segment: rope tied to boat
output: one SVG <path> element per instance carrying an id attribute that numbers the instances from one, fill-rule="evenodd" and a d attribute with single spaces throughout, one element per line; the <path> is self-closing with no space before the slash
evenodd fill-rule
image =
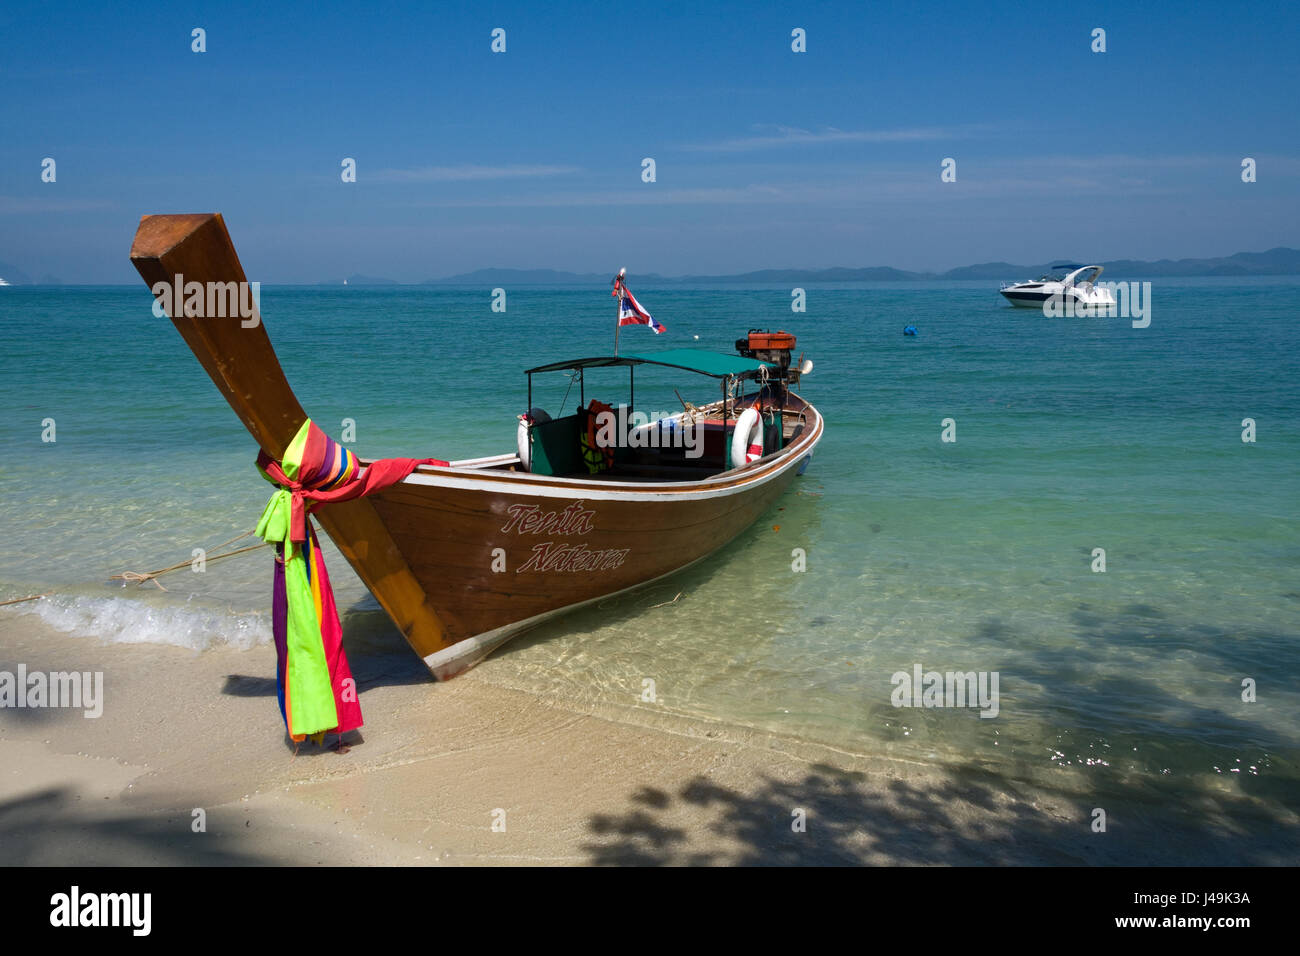
<path id="1" fill-rule="evenodd" d="M 169 590 L 156 579 L 160 576 L 193 566 L 193 558 L 150 572 L 137 572 L 128 570 L 110 576 L 108 580 L 121 580 L 125 583 L 135 583 L 138 587 L 151 580 L 162 591 Z M 222 553 L 210 554 L 205 550 L 203 560 L 205 564 L 268 547 L 268 543 L 265 542 Z M 52 591 L 0 601 L 0 607 L 34 601 L 53 596 L 59 591 Z M 212 550 L 216 551 L 253 534 L 254 530 L 249 530 L 215 546 Z"/>
<path id="2" fill-rule="evenodd" d="M 36 594 L 18 598 L 11 599 L 0 602 L 0 607 L 26 602 L 37 600 L 50 596 L 50 593 Z"/>
<path id="3" fill-rule="evenodd" d="M 168 590 L 157 578 L 163 575 L 193 566 L 193 559 L 184 561 L 153 571 L 143 573 L 127 570 L 111 576 L 109 580 L 121 580 L 125 583 L 134 583 L 139 587 L 151 581 L 161 590 Z M 232 551 L 213 554 L 204 552 L 204 565 L 224 559 L 263 548 L 268 546 L 267 541 L 260 544 L 243 547 Z M 213 547 L 212 551 L 218 551 L 255 533 L 251 529 Z"/>

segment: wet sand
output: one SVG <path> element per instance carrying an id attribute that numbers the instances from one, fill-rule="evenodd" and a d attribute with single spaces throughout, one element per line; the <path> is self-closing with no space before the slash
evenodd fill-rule
<path id="1" fill-rule="evenodd" d="M 0 865 L 221 864 L 391 865 L 646 864 L 1151 864 L 1294 863 L 1300 820 L 1277 801 L 1228 791 L 1200 794 L 1175 810 L 1167 795 L 1144 791 L 1123 809 L 1112 809 L 1108 833 L 1092 833 L 1086 789 L 1064 769 L 1060 789 L 1010 781 L 985 773 L 870 757 L 733 726 L 661 713 L 648 706 L 598 714 L 587 706 L 495 686 L 476 672 L 436 685 L 395 634 L 393 646 L 350 652 L 367 723 L 345 754 L 307 744 L 295 755 L 284 734 L 275 700 L 273 651 L 216 647 L 201 652 L 155 645 L 106 644 L 56 631 L 31 614 L 0 610 L 0 669 L 103 671 L 103 716 L 87 720 L 79 710 L 0 708 Z M 204 811 L 206 830 L 195 833 L 196 810 Z"/>

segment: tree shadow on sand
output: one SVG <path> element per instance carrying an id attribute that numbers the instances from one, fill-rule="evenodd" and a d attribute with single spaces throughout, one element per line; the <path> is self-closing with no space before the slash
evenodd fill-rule
<path id="1" fill-rule="evenodd" d="M 699 776 L 673 794 L 645 786 L 631 794 L 627 811 L 596 815 L 587 820 L 591 840 L 582 847 L 590 863 L 602 865 L 844 865 L 879 864 L 928 865 L 1283 865 L 1300 855 L 1300 827 L 1294 819 L 1282 822 L 1230 794 L 1197 794 L 1194 809 L 1170 807 L 1157 792 L 1133 794 L 1134 804 L 1105 800 L 1110 809 L 1106 833 L 1092 832 L 1091 802 L 1039 787 L 1033 790 L 977 770 L 929 775 L 924 786 L 815 764 L 801 780 L 784 781 L 761 775 L 744 793 Z M 795 812 L 802 809 L 806 822 L 803 833 L 795 829 Z M 1039 808 L 1044 796 L 1056 811 Z"/>
<path id="2" fill-rule="evenodd" d="M 115 865 L 164 865 L 233 866 L 266 865 L 276 862 L 256 849 L 260 834 L 248 833 L 192 832 L 190 816 L 181 810 L 163 813 L 95 815 L 72 790 L 55 787 L 0 803 L 0 866 L 49 865 L 96 866 Z"/>

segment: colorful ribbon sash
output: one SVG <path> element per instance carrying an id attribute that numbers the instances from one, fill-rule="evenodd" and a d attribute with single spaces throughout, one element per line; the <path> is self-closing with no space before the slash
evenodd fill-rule
<path id="1" fill-rule="evenodd" d="M 320 505 L 369 495 L 400 481 L 421 464 L 446 466 L 447 462 L 435 459 L 384 459 L 362 466 L 356 455 L 329 437 L 309 419 L 301 427 L 278 463 L 260 451 L 257 463 L 265 478 L 277 486 L 258 522 L 255 534 L 276 546 L 277 553 L 273 589 L 273 629 L 276 647 L 279 705 L 291 740 L 300 741 L 312 735 L 319 743 L 328 732 L 341 734 L 363 725 L 358 695 L 342 645 L 342 631 L 325 563 L 308 514 Z"/>

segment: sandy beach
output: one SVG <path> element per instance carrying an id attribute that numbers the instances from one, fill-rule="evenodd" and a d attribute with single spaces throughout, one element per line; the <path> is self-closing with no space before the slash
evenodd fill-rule
<path id="1" fill-rule="evenodd" d="M 103 671 L 105 708 L 97 720 L 68 709 L 0 709 L 0 863 L 7 865 L 195 864 L 417 865 L 714 864 L 1284 863 L 1295 860 L 1297 823 L 1265 795 L 1202 794 L 1191 812 L 1175 812 L 1160 794 L 1149 793 L 1112 816 L 1107 834 L 1091 833 L 1088 808 L 1050 788 L 1014 783 L 985 774 L 845 753 L 815 744 L 631 706 L 624 713 L 600 713 L 566 702 L 494 686 L 480 671 L 437 685 L 400 642 L 353 651 L 367 725 L 345 755 L 307 745 L 295 757 L 276 710 L 271 649 L 194 651 L 155 645 L 110 645 L 53 630 L 32 613 L 0 613 L 0 669 Z M 197 808 L 205 814 L 205 832 L 193 831 Z M 804 810 L 806 828 L 795 832 L 796 810 Z"/>

